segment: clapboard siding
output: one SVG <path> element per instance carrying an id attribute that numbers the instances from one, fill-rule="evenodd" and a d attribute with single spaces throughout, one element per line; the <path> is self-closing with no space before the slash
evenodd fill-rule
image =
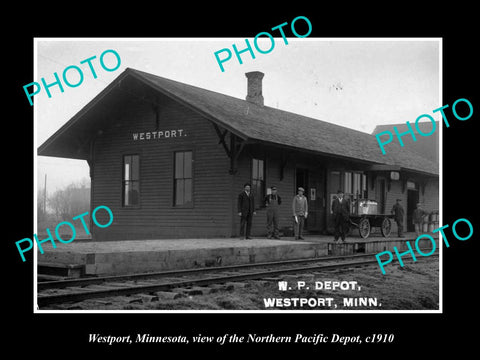
<path id="1" fill-rule="evenodd" d="M 420 199 L 424 206 L 424 209 L 429 212 L 438 211 L 439 209 L 439 179 L 430 179 L 426 184 L 424 192 L 421 192 Z"/>
<path id="2" fill-rule="evenodd" d="M 279 209 L 279 226 L 281 229 L 293 226 L 292 205 L 292 201 L 295 194 L 295 169 L 298 162 L 307 161 L 308 156 L 299 152 L 292 152 L 286 162 L 283 172 L 283 178 L 281 178 L 282 150 L 278 148 L 266 146 L 259 148 L 255 148 L 255 146 L 246 147 L 239 160 L 237 173 L 234 180 L 234 209 L 235 213 L 232 234 L 238 236 L 240 228 L 240 219 L 236 213 L 237 209 L 237 199 L 238 195 L 243 189 L 244 183 L 252 181 L 252 158 L 264 159 L 265 163 L 265 188 L 276 186 L 278 194 L 282 197 L 282 203 Z M 267 223 L 266 207 L 260 206 L 263 201 L 257 194 L 254 194 L 257 210 L 252 222 L 252 236 L 266 236 L 267 231 L 266 227 Z"/>
<path id="3" fill-rule="evenodd" d="M 230 161 L 211 122 L 197 113 L 172 100 L 159 97 L 158 131 L 182 129 L 182 134 L 186 136 L 146 140 L 133 140 L 132 133 L 153 132 L 156 128 L 157 112 L 151 104 L 135 100 L 124 104 L 125 110 L 119 118 L 113 120 L 113 125 L 103 131 L 95 140 L 93 157 L 92 206 L 107 205 L 114 214 L 113 224 L 106 229 L 93 227 L 94 237 L 99 240 L 182 238 L 205 238 L 239 236 L 239 219 L 237 212 L 237 198 L 245 182 L 252 182 L 252 158 L 264 159 L 265 163 L 265 188 L 276 185 L 283 202 L 280 208 L 280 228 L 292 228 L 293 222 L 291 206 L 295 190 L 296 168 L 308 169 L 310 176 L 324 181 L 324 186 L 317 182 L 317 198 L 323 198 L 324 207 L 318 215 L 324 223 L 317 231 L 332 231 L 333 225 L 330 210 L 330 195 L 343 186 L 343 176 L 340 184 L 332 185 L 329 179 L 331 171 L 362 171 L 368 174 L 368 197 L 374 200 L 377 194 L 377 182 L 380 177 L 385 177 L 389 173 L 373 173 L 369 171 L 369 164 L 316 155 L 269 145 L 247 143 L 237 160 L 235 175 L 229 173 Z M 174 155 L 175 151 L 193 151 L 193 207 L 173 207 L 174 169 Z M 134 208 L 122 207 L 122 177 L 123 155 L 138 154 L 140 158 L 140 205 Z M 385 195 L 385 212 L 389 213 L 396 198 L 402 198 L 406 210 L 407 193 L 400 181 L 392 181 Z M 438 209 L 438 180 L 429 180 L 419 199 L 425 203 L 427 210 Z M 260 205 L 253 220 L 252 236 L 266 236 L 266 209 Z M 103 211 L 96 214 L 100 224 L 108 222 L 107 213 Z M 423 176 L 417 176 L 412 179 L 422 184 Z M 256 204 L 261 205 L 263 199 L 256 195 Z M 224 139 L 229 145 L 231 134 Z"/>
<path id="4" fill-rule="evenodd" d="M 114 213 L 114 221 L 107 231 L 101 229 L 95 233 L 97 239 L 134 239 L 151 238 L 207 236 L 225 236 L 231 227 L 231 209 L 229 160 L 210 121 L 170 99 L 162 98 L 157 131 L 174 130 L 182 129 L 185 136 L 145 140 L 133 140 L 133 133 L 149 132 L 156 130 L 156 114 L 154 108 L 147 103 L 133 102 L 128 104 L 121 118 L 115 120 L 115 126 L 105 130 L 96 140 L 94 153 L 93 192 L 92 206 L 107 205 Z M 193 207 L 173 207 L 174 167 L 174 151 L 193 151 Z M 126 208 L 122 206 L 122 178 L 123 155 L 138 154 L 140 158 L 140 205 L 135 208 Z M 106 221 L 102 219 L 99 212 L 99 222 Z"/>
<path id="5" fill-rule="evenodd" d="M 108 206 L 114 214 L 113 224 L 105 229 L 91 226 L 95 240 L 122 239 L 147 239 L 181 237 L 225 237 L 239 235 L 239 219 L 237 212 L 237 196 L 243 189 L 243 183 L 252 181 L 252 158 L 264 159 L 265 163 L 265 188 L 276 185 L 283 201 L 280 211 L 280 227 L 291 227 L 293 222 L 291 206 L 295 193 L 297 169 L 301 169 L 300 175 L 308 173 L 306 196 L 312 201 L 313 208 L 307 221 L 307 229 L 322 232 L 333 230 L 333 219 L 330 213 L 331 200 L 338 189 L 344 188 L 344 172 L 358 171 L 368 175 L 368 198 L 385 199 L 385 210 L 387 214 L 397 197 L 407 200 L 409 192 L 405 188 L 407 178 L 419 185 L 415 190 L 429 212 L 439 208 L 438 164 L 399 149 L 388 156 L 380 155 L 373 136 L 357 131 L 265 106 L 259 106 L 228 96 L 132 69 L 128 69 L 70 120 L 39 148 L 39 155 L 70 157 L 89 161 L 92 179 L 91 202 L 92 209 L 102 205 Z M 191 207 L 174 207 L 174 155 L 175 151 L 193 151 L 193 202 Z M 133 154 L 140 155 L 140 201 L 138 207 L 122 207 L 122 176 L 123 156 Z M 232 163 L 219 139 L 214 123 L 229 129 L 225 134 L 226 144 L 230 145 L 232 131 L 239 139 L 247 139 L 240 156 Z M 253 221 L 253 236 L 266 235 L 266 209 L 260 206 Z M 389 169 L 400 169 L 400 180 L 389 180 Z M 379 195 L 379 178 L 387 179 L 388 190 Z M 108 221 L 106 211 L 99 211 L 96 219 L 102 224 Z M 313 199 L 309 190 L 315 187 L 317 196 Z M 257 194 L 256 205 L 262 205 L 263 200 Z M 236 172 L 228 172 L 233 164 Z"/>

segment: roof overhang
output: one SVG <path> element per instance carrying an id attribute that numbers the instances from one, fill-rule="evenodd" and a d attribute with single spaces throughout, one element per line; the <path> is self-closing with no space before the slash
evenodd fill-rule
<path id="1" fill-rule="evenodd" d="M 105 116 L 106 113 L 112 114 L 119 110 L 122 103 L 129 98 L 121 91 L 119 84 L 128 74 L 124 72 L 111 83 L 60 128 L 41 145 L 39 146 L 37 151 L 38 155 L 87 160 L 89 156 L 89 147 L 92 140 L 109 126 L 112 116 Z"/>
<path id="2" fill-rule="evenodd" d="M 369 166 L 368 170 L 371 171 L 375 172 L 388 171 L 401 171 L 402 168 L 401 167 L 397 165 L 379 164 L 373 164 Z"/>
<path id="3" fill-rule="evenodd" d="M 38 148 L 37 153 L 41 156 L 49 156 L 65 158 L 89 160 L 91 142 L 115 122 L 116 117 L 122 113 L 127 105 L 133 101 L 141 101 L 150 103 L 153 109 L 159 104 L 159 96 L 164 95 L 198 113 L 207 119 L 218 124 L 244 140 L 248 140 L 247 136 L 236 129 L 193 106 L 182 98 L 171 93 L 142 77 L 128 68 L 120 75 L 42 144 Z"/>
<path id="4" fill-rule="evenodd" d="M 201 98 L 204 93 L 212 94 L 212 92 L 185 84 L 161 78 L 136 70 L 128 68 L 113 81 L 38 148 L 38 155 L 89 160 L 94 139 L 116 124 L 130 104 L 141 102 L 150 104 L 154 110 L 167 97 L 179 103 L 210 121 L 249 143 L 258 142 L 325 156 L 344 159 L 363 163 L 371 171 L 410 171 L 431 176 L 438 176 L 438 172 L 431 167 L 424 168 L 409 159 L 419 159 L 415 154 L 407 155 L 402 151 L 402 161 L 392 156 L 385 156 L 385 163 L 377 156 L 358 156 L 361 149 L 354 152 L 336 151 L 338 147 L 323 146 L 319 147 L 312 143 L 302 147 L 300 141 L 287 141 L 281 132 L 283 128 L 277 131 L 279 138 L 268 136 L 262 137 L 268 129 L 263 122 L 259 131 L 251 131 L 254 121 L 250 127 L 251 115 L 255 110 L 258 124 L 268 111 L 274 115 L 283 116 L 283 120 L 273 117 L 278 120 L 277 128 L 289 123 L 290 118 L 303 120 L 305 117 L 265 107 L 256 107 L 241 100 L 217 93 Z M 231 105 L 232 112 L 224 110 L 224 101 Z M 337 125 L 335 135 L 340 136 L 342 130 Z M 330 140 L 319 136 L 320 142 Z M 248 118 L 244 112 L 244 106 L 247 106 Z M 359 140 L 353 136 L 353 141 Z M 252 107 L 248 113 L 248 106 Z"/>

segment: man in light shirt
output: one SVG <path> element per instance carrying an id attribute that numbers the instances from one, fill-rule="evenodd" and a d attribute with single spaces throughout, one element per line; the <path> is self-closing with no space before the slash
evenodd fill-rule
<path id="1" fill-rule="evenodd" d="M 293 199 L 292 207 L 294 219 L 294 228 L 295 240 L 304 240 L 302 235 L 305 221 L 308 215 L 308 203 L 307 199 L 303 194 L 305 190 L 299 186 L 297 194 Z"/>

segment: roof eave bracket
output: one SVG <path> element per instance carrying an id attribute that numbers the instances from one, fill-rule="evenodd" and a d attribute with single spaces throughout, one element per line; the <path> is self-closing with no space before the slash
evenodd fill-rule
<path id="1" fill-rule="evenodd" d="M 247 141 L 239 138 L 235 135 L 231 133 L 230 134 L 230 166 L 229 173 L 230 175 L 234 175 L 237 173 L 238 169 L 237 165 L 239 156 L 243 150 L 245 145 Z M 237 141 L 240 140 L 240 142 Z"/>

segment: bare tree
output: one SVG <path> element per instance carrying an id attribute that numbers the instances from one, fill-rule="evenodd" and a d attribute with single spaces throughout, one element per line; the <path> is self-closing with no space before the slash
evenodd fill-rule
<path id="1" fill-rule="evenodd" d="M 90 210 L 90 188 L 87 180 L 83 180 L 77 183 L 71 183 L 63 189 L 58 190 L 47 199 L 48 203 L 58 221 L 70 221 L 74 217 Z"/>

